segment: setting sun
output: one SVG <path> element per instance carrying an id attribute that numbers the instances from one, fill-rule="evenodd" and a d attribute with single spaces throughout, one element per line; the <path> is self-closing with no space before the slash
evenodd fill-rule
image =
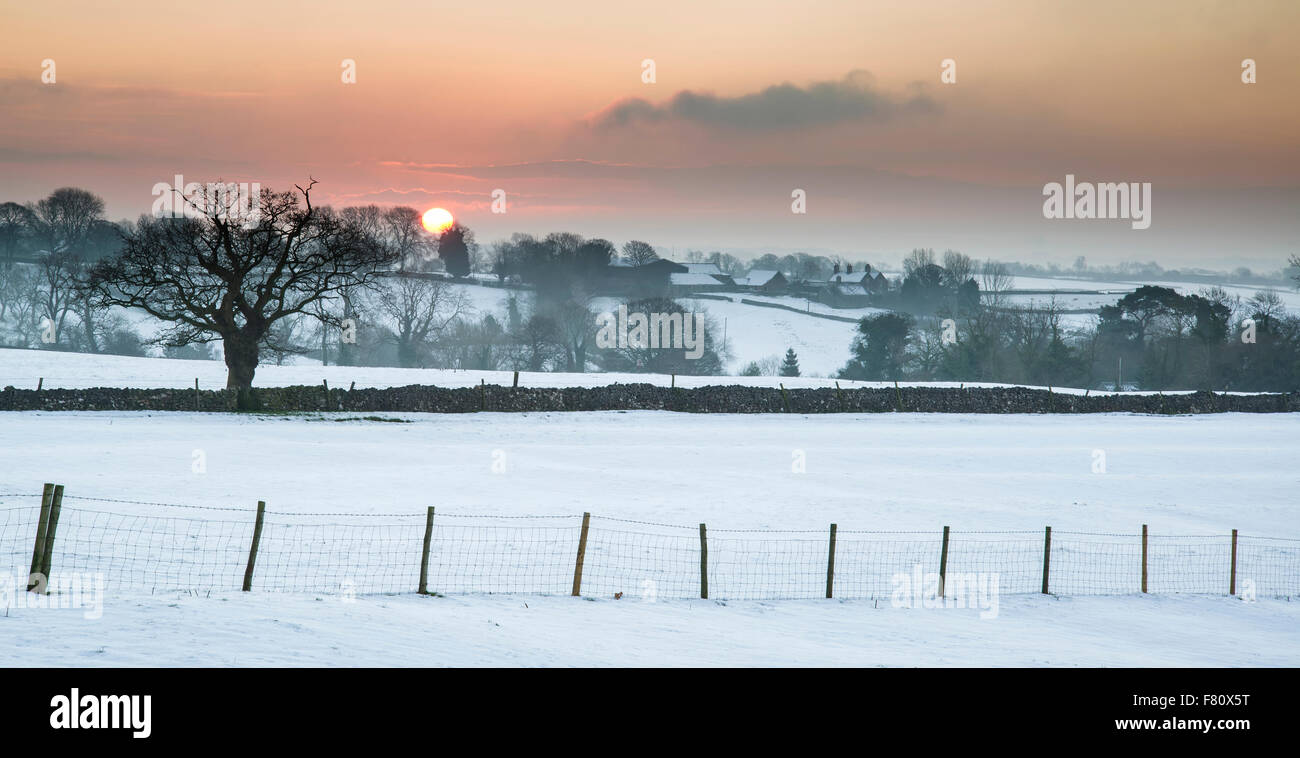
<path id="1" fill-rule="evenodd" d="M 440 234 L 452 226 L 454 222 L 454 218 L 450 212 L 440 207 L 435 207 L 425 212 L 422 217 L 422 224 L 425 229 L 433 234 Z"/>

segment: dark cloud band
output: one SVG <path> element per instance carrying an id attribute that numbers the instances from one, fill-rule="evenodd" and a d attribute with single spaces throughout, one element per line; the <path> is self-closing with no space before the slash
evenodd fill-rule
<path id="1" fill-rule="evenodd" d="M 938 111 L 938 104 L 919 90 L 907 95 L 896 95 L 876 89 L 869 72 L 853 71 L 840 80 L 816 82 L 804 87 L 788 83 L 773 85 L 756 92 L 730 97 L 688 90 L 679 91 L 664 103 L 656 104 L 641 98 L 631 98 L 614 103 L 590 117 L 590 123 L 597 129 L 613 129 L 638 123 L 678 120 L 713 127 L 752 131 L 795 129 L 862 120 L 881 120 L 905 113 Z"/>

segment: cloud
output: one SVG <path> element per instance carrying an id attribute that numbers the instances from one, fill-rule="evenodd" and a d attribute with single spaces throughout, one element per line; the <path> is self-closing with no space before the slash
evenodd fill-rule
<path id="1" fill-rule="evenodd" d="M 756 92 L 733 97 L 683 90 L 658 105 L 641 98 L 626 99 L 614 103 L 588 117 L 589 124 L 598 129 L 615 129 L 638 123 L 678 120 L 713 127 L 750 131 L 763 131 L 795 129 L 862 120 L 884 120 L 901 114 L 938 112 L 939 106 L 917 86 L 905 94 L 892 94 L 878 90 L 869 71 L 854 70 L 840 80 L 816 82 L 804 87 L 788 83 L 773 85 Z"/>

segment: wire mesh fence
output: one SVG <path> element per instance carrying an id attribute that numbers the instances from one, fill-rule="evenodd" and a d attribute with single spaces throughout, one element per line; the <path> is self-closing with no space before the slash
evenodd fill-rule
<path id="1" fill-rule="evenodd" d="M 25 579 L 30 570 L 47 567 L 52 587 L 58 575 L 98 575 L 107 590 L 222 592 L 249 586 L 258 591 L 373 594 L 414 592 L 422 585 L 439 594 L 501 593 L 560 594 L 651 599 L 696 598 L 759 600 L 826 598 L 888 599 L 921 583 L 942 595 L 991 577 L 1000 594 L 1112 595 L 1138 593 L 1250 594 L 1262 597 L 1300 595 L 1300 540 L 1240 535 L 1188 536 L 1035 531 L 987 532 L 946 530 L 896 532 L 837 529 L 806 531 L 707 529 L 587 515 L 489 516 L 458 514 L 297 514 L 266 512 L 259 534 L 254 511 L 66 496 L 59 490 L 57 517 L 51 516 L 51 497 L 0 495 L 0 571 Z M 44 564 L 37 560 L 42 528 L 48 519 L 51 539 Z M 123 504 L 147 507 L 148 513 L 126 513 Z"/>

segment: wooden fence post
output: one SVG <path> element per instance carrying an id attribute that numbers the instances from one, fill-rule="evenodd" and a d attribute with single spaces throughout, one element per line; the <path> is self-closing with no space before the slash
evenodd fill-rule
<path id="1" fill-rule="evenodd" d="M 707 546 L 706 525 L 702 522 L 699 526 L 701 553 L 700 562 L 700 575 L 701 599 L 708 599 L 708 586 L 707 565 L 708 555 Z"/>
<path id="2" fill-rule="evenodd" d="M 44 548 L 51 504 L 55 487 L 53 483 L 45 483 L 44 485 L 32 558 L 28 580 L 27 591 L 33 591 L 44 582 L 37 581 L 35 577 L 40 573 L 44 554 Z"/>
<path id="3" fill-rule="evenodd" d="M 514 371 L 512 388 L 518 388 L 519 371 L 516 370 Z"/>
<path id="4" fill-rule="evenodd" d="M 201 406 L 199 384 L 199 380 L 196 376 L 195 383 L 195 410 L 200 412 Z"/>
<path id="5" fill-rule="evenodd" d="M 1047 526 L 1045 530 L 1044 557 L 1042 579 L 1042 594 L 1049 594 L 1050 553 L 1051 547 L 1051 527 Z"/>
<path id="6" fill-rule="evenodd" d="M 40 571 L 45 578 L 46 588 L 46 594 L 50 594 L 48 589 L 52 563 L 52 553 L 56 535 L 56 531 L 61 509 L 61 503 L 64 491 L 64 485 L 56 485 L 53 493 L 46 532 Z"/>
<path id="7" fill-rule="evenodd" d="M 582 576 L 585 557 L 585 552 L 589 529 L 590 512 L 584 512 L 576 560 L 572 589 L 572 596 L 580 596 Z"/>
<path id="8" fill-rule="evenodd" d="M 939 597 L 945 597 L 946 572 L 946 566 L 949 546 L 950 526 L 944 526 L 943 531 L 941 554 L 939 573 Z"/>
<path id="9" fill-rule="evenodd" d="M 1142 543 L 1141 566 L 1141 593 L 1148 593 L 1148 525 L 1142 524 Z"/>
<path id="10" fill-rule="evenodd" d="M 786 388 L 784 387 L 783 383 L 779 383 L 780 390 L 782 399 L 783 408 L 783 412 L 790 413 Z"/>
<path id="11" fill-rule="evenodd" d="M 427 510 L 426 521 L 426 527 L 423 541 L 422 556 L 418 590 L 418 594 L 428 594 L 427 583 L 431 540 L 434 520 L 435 510 L 431 505 Z"/>
<path id="12" fill-rule="evenodd" d="M 1230 595 L 1236 595 L 1237 555 L 1238 533 L 1237 529 L 1232 529 L 1231 552 L 1230 589 Z"/>
<path id="13" fill-rule="evenodd" d="M 480 388 L 480 411 L 486 411 L 487 405 L 486 400 L 485 379 L 481 379 Z"/>
<path id="14" fill-rule="evenodd" d="M 244 592 L 251 591 L 252 581 L 257 553 L 264 524 L 265 502 L 259 500 L 257 510 L 253 536 L 242 588 Z"/>
<path id="15" fill-rule="evenodd" d="M 833 595 L 834 569 L 837 525 L 833 522 L 830 526 L 826 591 L 826 598 L 831 599 Z"/>

